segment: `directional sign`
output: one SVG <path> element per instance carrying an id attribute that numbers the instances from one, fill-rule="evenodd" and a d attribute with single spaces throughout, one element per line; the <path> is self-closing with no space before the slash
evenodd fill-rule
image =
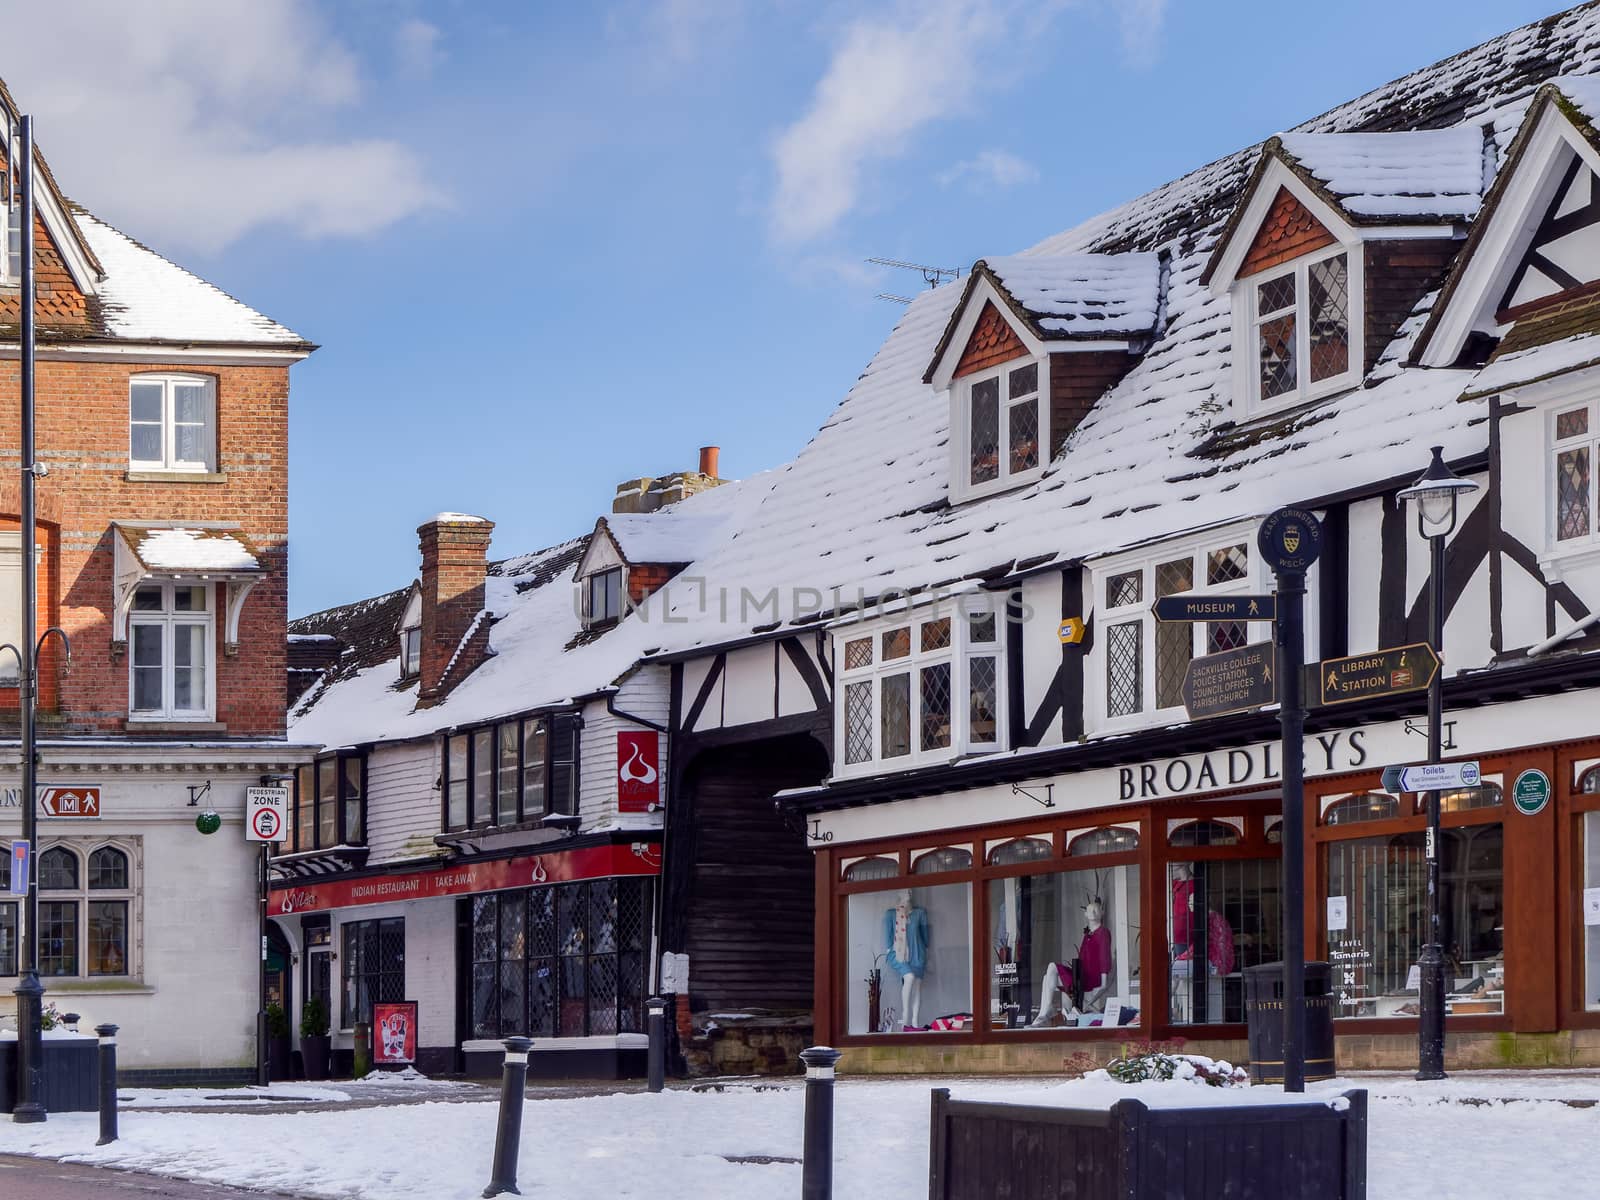
<path id="1" fill-rule="evenodd" d="M 1317 691 L 1322 705 L 1334 705 L 1425 689 L 1429 686 L 1440 666 L 1440 660 L 1431 647 L 1424 643 L 1382 649 L 1366 654 L 1323 660 L 1320 666 Z"/>
<path id="2" fill-rule="evenodd" d="M 1154 611 L 1158 620 L 1166 622 L 1206 622 L 1271 621 L 1276 619 L 1276 596 L 1272 594 L 1223 596 L 1191 595 L 1164 596 L 1155 601 Z"/>
<path id="3" fill-rule="evenodd" d="M 1276 701 L 1275 664 L 1275 648 L 1272 643 L 1258 643 L 1193 659 L 1188 666 L 1183 683 L 1184 703 L 1191 719 L 1200 719 L 1258 708 Z"/>
<path id="4" fill-rule="evenodd" d="M 1071 617 L 1062 621 L 1058 628 L 1058 638 L 1064 644 L 1080 644 L 1084 641 L 1086 633 L 1086 624 L 1080 617 Z"/>
<path id="5" fill-rule="evenodd" d="M 9 858 L 9 894 L 23 896 L 27 895 L 29 888 L 30 856 L 30 842 L 23 840 L 15 840 L 10 843 Z"/>
<path id="6" fill-rule="evenodd" d="M 1477 761 L 1468 762 L 1440 763 L 1385 767 L 1382 776 L 1383 789 L 1387 792 L 1416 792 L 1449 790 L 1478 787 L 1481 783 L 1481 773 Z"/>
<path id="7" fill-rule="evenodd" d="M 1266 518 L 1258 532 L 1257 542 L 1263 561 L 1277 573 L 1304 573 L 1319 557 L 1323 540 L 1321 524 L 1313 513 L 1298 508 L 1284 508 L 1276 511 Z"/>
<path id="8" fill-rule="evenodd" d="M 285 787 L 247 787 L 246 792 L 247 802 L 245 832 L 247 840 L 259 842 L 279 842 L 283 840 L 287 821 L 289 798 L 289 789 Z"/>
<path id="9" fill-rule="evenodd" d="M 98 819 L 101 815 L 101 795 L 99 787 L 47 787 L 41 790 L 39 807 L 42 815 L 61 818 Z"/>

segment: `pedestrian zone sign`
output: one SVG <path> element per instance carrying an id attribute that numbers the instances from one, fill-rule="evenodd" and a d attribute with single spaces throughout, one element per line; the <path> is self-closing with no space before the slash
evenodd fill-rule
<path id="1" fill-rule="evenodd" d="M 246 791 L 247 805 L 245 831 L 247 840 L 259 842 L 281 842 L 284 838 L 288 815 L 289 789 L 284 787 L 249 787 Z"/>

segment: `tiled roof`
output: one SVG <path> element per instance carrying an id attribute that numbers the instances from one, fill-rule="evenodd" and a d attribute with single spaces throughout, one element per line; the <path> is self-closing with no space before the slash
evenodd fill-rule
<path id="1" fill-rule="evenodd" d="M 1371 218 L 1400 221 L 1422 219 L 1467 219 L 1478 213 L 1486 185 L 1485 150 L 1483 132 L 1468 125 L 1448 129 L 1379 133 L 1319 133 L 1283 134 L 1276 141 L 1289 161 L 1302 167 L 1346 213 L 1359 220 Z"/>
<path id="2" fill-rule="evenodd" d="M 1015 255 L 980 259 L 980 266 L 987 267 L 999 285 L 1031 316 L 1044 336 L 1120 336 L 1151 333 L 1159 305 L 1160 262 L 1154 252 L 1116 254 L 1083 253 Z"/>

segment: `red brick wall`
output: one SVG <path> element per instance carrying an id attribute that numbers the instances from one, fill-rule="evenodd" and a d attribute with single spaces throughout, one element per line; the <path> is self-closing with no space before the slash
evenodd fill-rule
<path id="1" fill-rule="evenodd" d="M 1333 243 L 1337 239 L 1286 188 L 1280 188 L 1245 257 L 1238 274 L 1242 278 L 1286 263 L 1300 256 Z"/>
<path id="2" fill-rule="evenodd" d="M 443 698 L 452 682 L 463 677 L 479 664 L 488 645 L 487 624 L 480 625 L 476 635 L 457 657 L 462 640 L 484 606 L 487 553 L 494 525 L 486 520 L 434 520 L 419 527 L 422 602 L 419 704 L 425 706 Z M 444 677 L 453 657 L 458 659 L 449 679 Z"/>
<path id="3" fill-rule="evenodd" d="M 89 325 L 86 299 L 72 279 L 59 250 L 49 236 L 37 207 L 38 194 L 46 187 L 41 172 L 36 178 L 35 263 L 37 301 L 36 318 L 42 328 L 82 329 Z M 0 288 L 0 323 L 13 324 L 20 320 L 20 290 L 13 288 Z M 7 169 L 4 146 L 0 144 L 0 172 Z"/>
<path id="4" fill-rule="evenodd" d="M 999 365 L 1011 359 L 1026 355 L 1027 351 L 1016 333 L 991 302 L 986 302 L 954 373 L 957 378 L 976 373 Z"/>
<path id="5" fill-rule="evenodd" d="M 674 573 L 669 567 L 655 564 L 630 565 L 627 572 L 629 602 L 635 605 L 642 603 L 648 596 L 668 582 Z"/>
<path id="6" fill-rule="evenodd" d="M 71 666 L 59 679 L 53 651 L 41 664 L 41 697 L 57 711 L 49 721 L 78 731 L 123 732 L 129 700 L 127 655 L 112 652 L 112 522 L 185 521 L 231 522 L 260 555 L 265 575 L 243 604 L 237 656 L 224 655 L 224 587 L 214 589 L 217 718 L 229 735 L 266 736 L 284 731 L 286 590 L 288 369 L 284 366 L 200 367 L 179 363 L 38 362 L 36 445 L 39 459 L 51 470 L 36 489 L 44 558 L 40 566 L 40 628 L 59 623 L 73 641 Z M 128 393 L 130 376 L 151 370 L 210 375 L 217 380 L 219 473 L 226 482 L 136 482 L 128 478 Z M 15 528 L 19 506 L 15 431 L 20 421 L 18 363 L 14 358 L 0 361 L 0 442 L 0 462 L 13 464 L 0 483 L 0 518 Z M 16 706 L 16 689 L 0 687 L 0 713 Z"/>

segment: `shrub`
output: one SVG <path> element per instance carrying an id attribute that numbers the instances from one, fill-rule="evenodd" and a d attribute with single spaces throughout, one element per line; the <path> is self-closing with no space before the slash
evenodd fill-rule
<path id="1" fill-rule="evenodd" d="M 1217 1087 L 1248 1086 L 1248 1074 L 1243 1068 L 1197 1055 L 1172 1054 L 1163 1052 L 1148 1052 L 1114 1060 L 1106 1067 L 1106 1074 L 1111 1078 L 1124 1083 L 1169 1080 L 1191 1081 Z"/>
<path id="2" fill-rule="evenodd" d="M 330 1023 L 328 1008 L 325 1000 L 319 997 L 313 997 L 304 1004 L 300 1026 L 300 1036 L 305 1037 L 328 1037 Z"/>

